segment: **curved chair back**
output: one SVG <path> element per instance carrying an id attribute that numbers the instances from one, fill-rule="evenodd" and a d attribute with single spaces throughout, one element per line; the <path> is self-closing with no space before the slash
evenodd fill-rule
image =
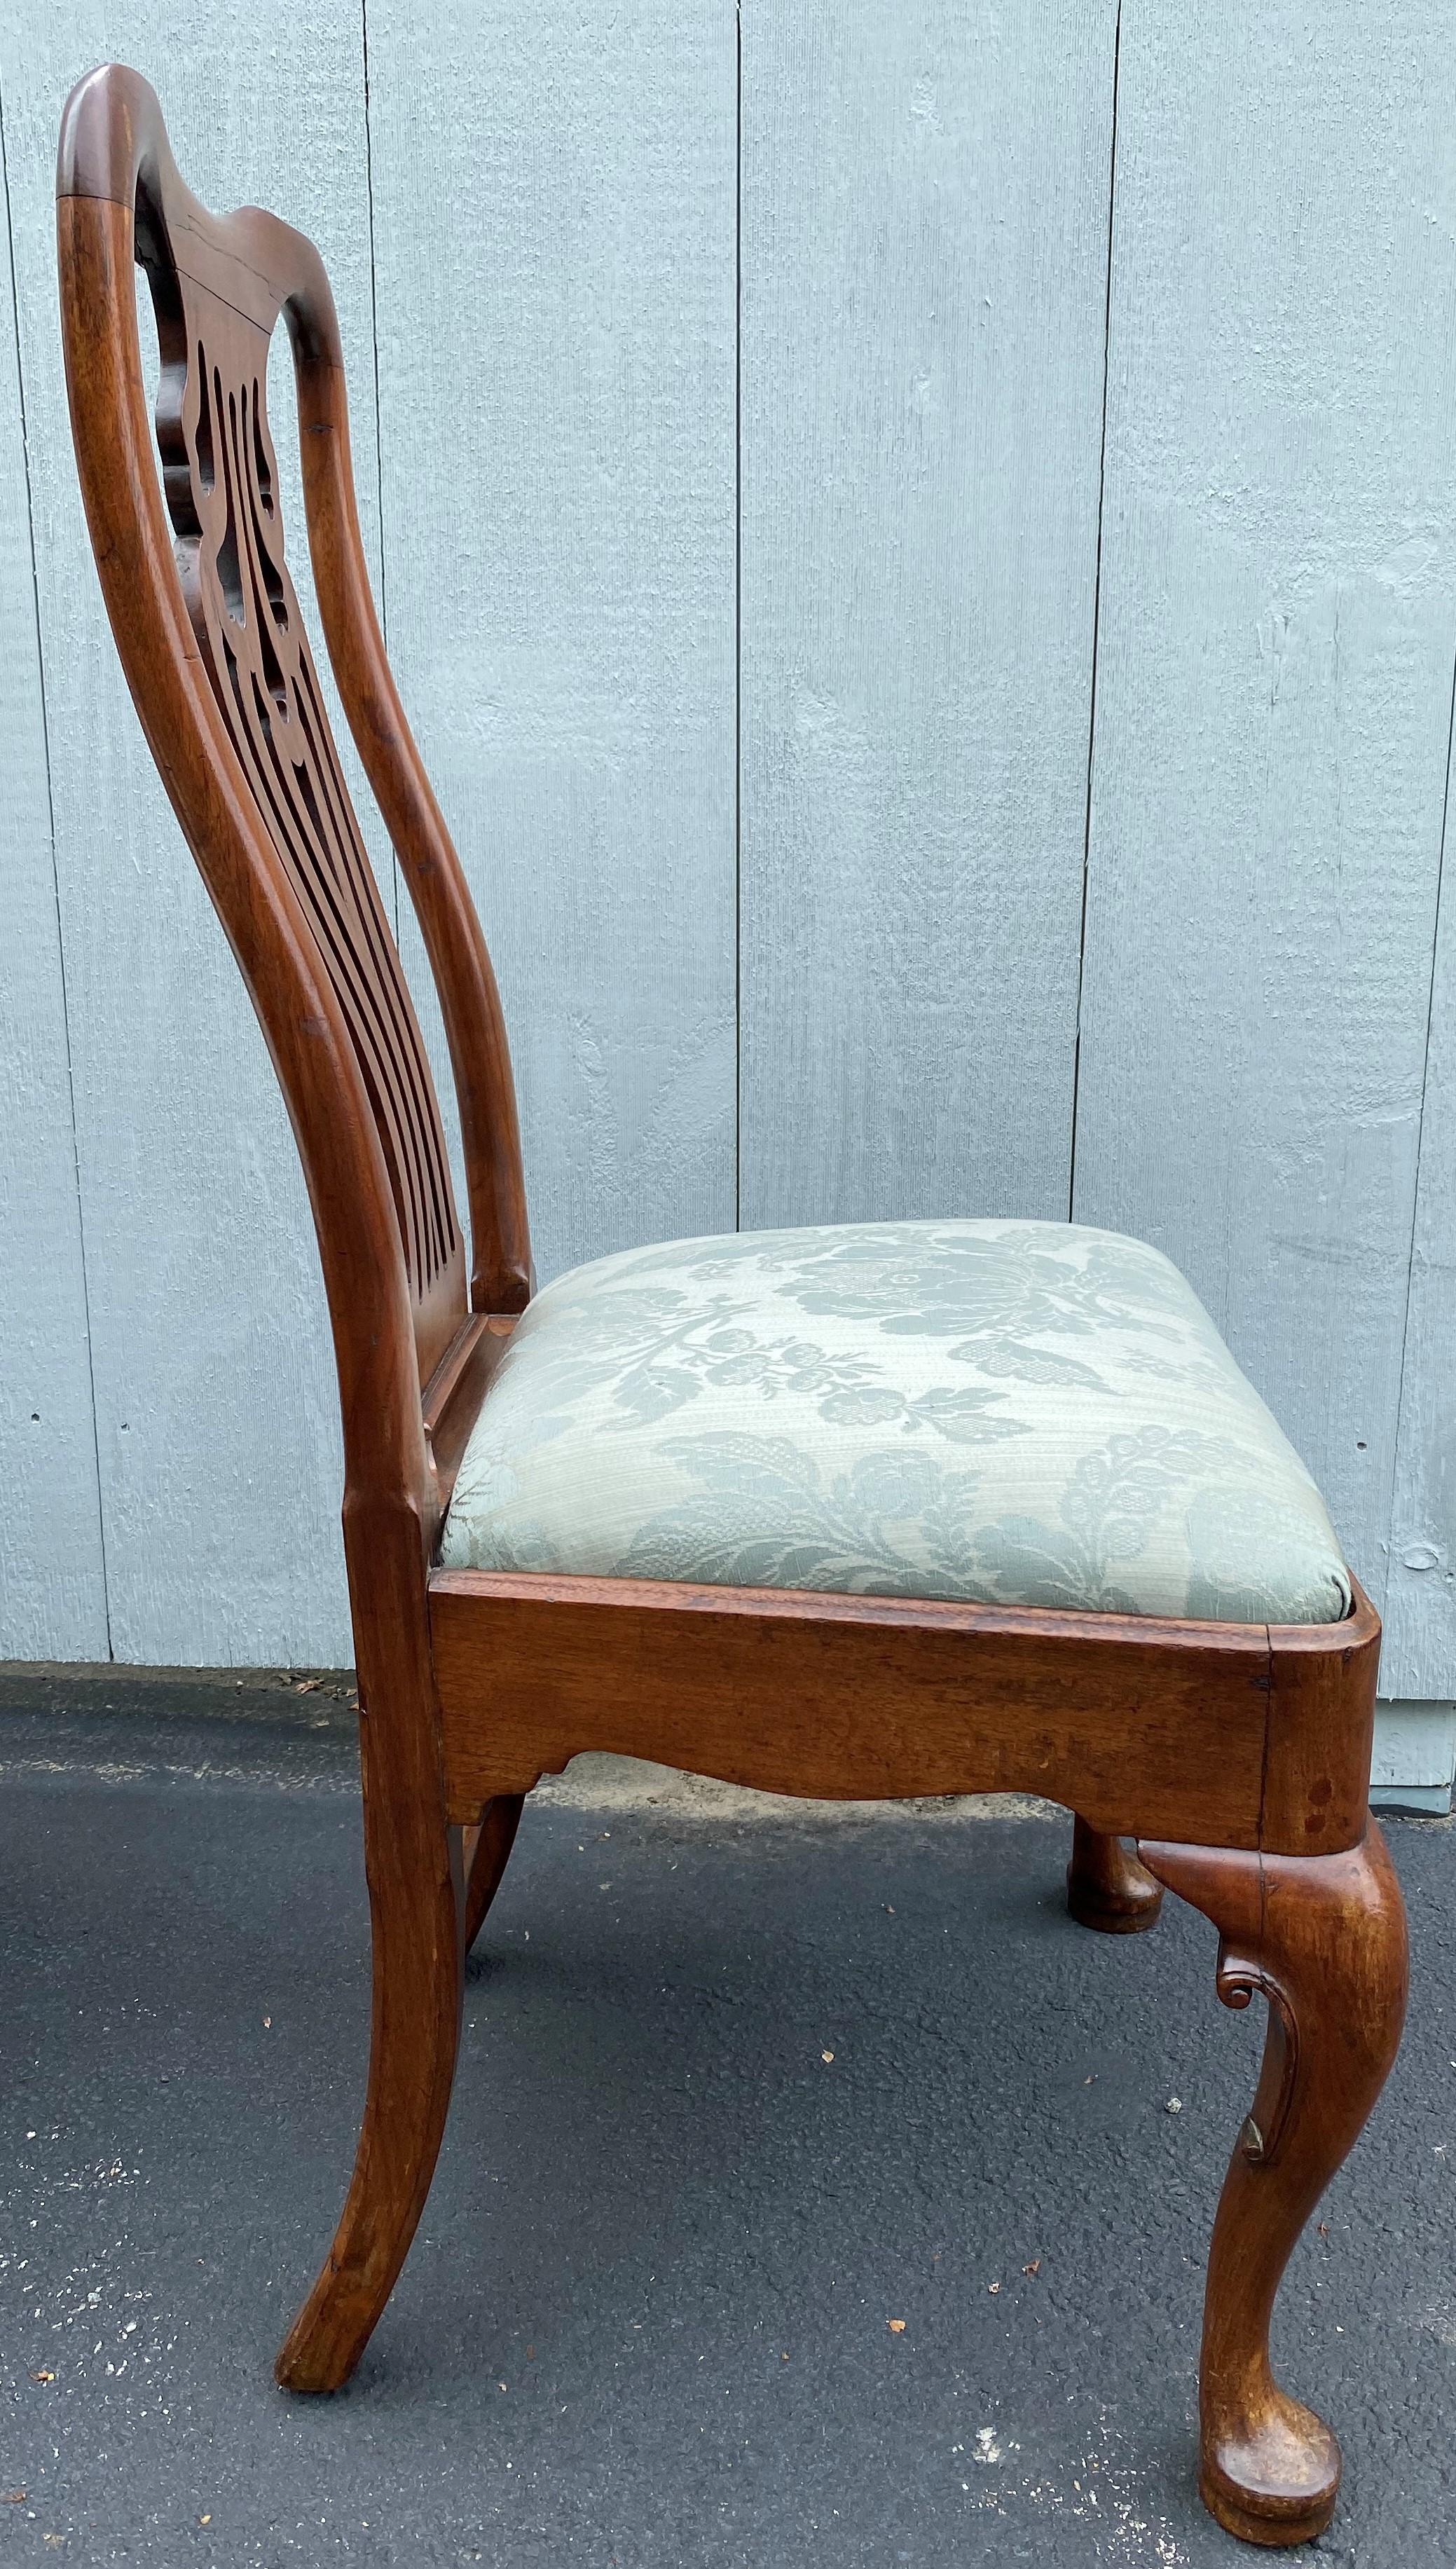
<path id="1" fill-rule="evenodd" d="M 458 1364 L 470 1313 L 516 1313 L 531 1293 L 530 1253 L 512 1068 L 494 974 L 460 866 L 399 703 L 374 612 L 357 521 L 338 324 L 325 272 L 312 243 L 260 209 L 212 217 L 179 180 L 155 92 L 134 72 L 113 64 L 78 85 L 65 112 L 58 166 L 58 230 L 64 343 L 74 439 L 96 558 L 119 651 L 151 749 L 251 992 L 289 1108 L 312 1201 L 339 1365 L 348 1490 L 419 1503 L 432 1528 L 441 1502 L 423 1424 L 428 1383 Z M 412 894 L 442 1005 L 462 1119 L 473 1243 L 470 1282 L 437 1096 L 403 969 L 350 800 L 284 553 L 277 472 L 265 401 L 268 344 L 280 312 L 289 331 L 297 388 L 306 523 L 320 610 L 342 704 Z M 154 300 L 163 366 L 156 418 L 161 483 L 149 429 L 136 312 L 134 262 L 145 268 Z"/>

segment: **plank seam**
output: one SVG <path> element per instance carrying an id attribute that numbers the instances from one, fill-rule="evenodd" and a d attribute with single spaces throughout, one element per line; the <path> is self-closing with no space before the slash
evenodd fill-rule
<path id="1" fill-rule="evenodd" d="M 1419 1112 L 1417 1152 L 1400 1356 L 1395 1406 L 1395 1430 L 1392 1446 L 1390 1486 L 1386 1516 L 1386 1593 L 1396 1532 L 1395 1518 L 1405 1397 L 1416 1241 L 1420 1218 L 1421 1190 L 1426 1144 L 1425 1117 L 1438 956 L 1440 949 L 1445 859 L 1449 817 L 1453 744 L 1456 740 L 1456 665 L 1453 661 L 1452 691 L 1448 716 L 1448 738 L 1436 882 Z"/>
<path id="2" fill-rule="evenodd" d="M 742 597 L 743 533 L 742 442 L 743 267 L 742 262 L 743 68 L 742 5 L 740 0 L 735 7 L 736 78 L 735 105 L 735 256 L 734 279 L 735 316 L 734 614 L 734 741 L 735 1074 L 734 1118 L 735 1233 L 742 1228 L 742 1103 L 743 1043 L 742 975 L 742 807 L 743 791 L 742 684 L 743 634 Z"/>
<path id="3" fill-rule="evenodd" d="M 30 550 L 37 673 L 46 792 L 63 1033 L 65 1046 L 78 1229 L 78 1245 L 93 1441 L 98 1538 L 108 1661 L 115 1660 L 106 1542 L 84 1204 L 81 1182 L 66 959 L 57 854 L 45 662 L 35 537 L 29 427 L 19 319 L 19 298 L 9 184 L 3 91 L 0 92 L 0 191 L 3 195 L 11 290 L 17 389 L 25 479 L 27 537 Z"/>
<path id="4" fill-rule="evenodd" d="M 1093 619 L 1080 920 L 1075 1014 L 1068 1189 L 1068 1222 L 1075 1220 L 1077 1146 L 1082 1033 L 1082 1013 L 1089 885 L 1099 641 L 1112 299 L 1120 65 L 1121 0 L 1118 0 L 1114 29 L 1114 57 L 1109 166 L 1109 190 L 1104 317 L 1104 362 L 1101 413 L 1098 500 L 1094 578 Z"/>

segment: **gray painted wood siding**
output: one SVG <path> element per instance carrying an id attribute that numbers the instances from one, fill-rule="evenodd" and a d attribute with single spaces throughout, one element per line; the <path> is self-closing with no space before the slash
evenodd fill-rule
<path id="1" fill-rule="evenodd" d="M 50 1656 L 59 1638 L 77 1656 L 106 1657 L 109 1649 L 63 969 L 50 818 L 45 708 L 42 688 L 26 451 L 7 226 L 0 243 L 0 870 L 4 959 L 0 975 L 0 1306 L 4 1351 L 0 1361 L 0 1649 L 16 1655 Z"/>
<path id="2" fill-rule="evenodd" d="M 1356 1569 L 1383 1607 L 1452 699 L 1456 446 L 1446 429 L 1452 239 L 1431 216 L 1454 166 L 1431 46 L 1435 12 L 1369 22 L 1353 11 L 1173 12 L 1127 1 L 1122 28 L 1093 781 L 1077 1128 L 1075 1214 L 1153 1239 L 1183 1268 L 1319 1480 Z M 1394 1652 L 1384 1675 L 1393 1692 L 1419 1692 Z"/>
<path id="3" fill-rule="evenodd" d="M 260 1038 L 144 748 L 110 645 L 74 483 L 55 321 L 52 173 L 61 100 L 89 63 L 116 54 L 158 85 L 184 171 L 214 202 L 268 201 L 320 241 L 346 333 L 361 506 L 397 671 L 492 938 L 515 1038 L 542 1272 L 635 1241 L 746 1224 L 902 1213 L 1011 1211 L 1113 1223 L 1170 1249 L 1325 1486 L 1354 1564 L 1388 1615 L 1383 1690 L 1410 1703 L 1456 1699 L 1456 926 L 1442 873 L 1456 642 L 1456 173 L 1445 9 L 1284 0 L 1231 21 L 1164 0 L 1031 0 L 995 13 L 934 0 L 743 0 L 504 3 L 490 21 L 425 0 L 305 0 L 291 85 L 278 91 L 271 22 L 175 0 L 89 0 L 57 13 L 0 0 L 0 111 L 14 283 L 0 245 L 0 844 L 6 928 L 0 1016 L 0 1653 L 185 1663 L 345 1657 L 331 1365 L 306 1204 Z M 307 576 L 291 460 L 282 496 L 296 577 Z M 282 350 L 271 387 L 281 460 L 292 404 Z"/>
<path id="4" fill-rule="evenodd" d="M 755 1225 L 992 1211 L 1065 1219 L 1068 1198 L 1096 579 L 1115 8 L 1076 0 L 994 15 L 938 0 L 849 9 L 749 0 L 742 26 L 742 1222 Z"/>
<path id="5" fill-rule="evenodd" d="M 642 1240 L 732 1229 L 735 1217 L 735 52 L 733 10 L 716 0 L 647 7 L 502 0 L 485 46 L 477 13 L 370 0 L 369 50 L 387 637 L 398 680 L 481 911 L 511 1027 L 538 1269 L 543 1275 Z M 433 239 L 414 198 L 425 170 L 440 209 Z M 405 950 L 415 988 L 429 979 L 412 920 Z"/>

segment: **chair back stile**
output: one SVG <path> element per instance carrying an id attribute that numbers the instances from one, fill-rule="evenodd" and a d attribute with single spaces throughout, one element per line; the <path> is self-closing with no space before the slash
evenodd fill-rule
<path id="1" fill-rule="evenodd" d="M 344 1422 L 346 1528 L 402 1504 L 430 1546 L 442 1504 L 422 1412 L 422 1387 L 454 1363 L 471 1314 L 518 1312 L 533 1283 L 514 1089 L 498 993 L 473 904 L 393 686 L 369 589 L 353 490 L 341 348 L 328 280 L 310 242 L 257 208 L 212 218 L 178 178 L 155 94 L 137 74 L 109 65 L 73 94 L 60 141 L 58 215 L 63 332 L 73 430 L 92 541 L 116 640 L 143 727 L 252 997 L 287 1102 L 310 1194 L 330 1310 Z M 277 469 L 265 408 L 267 349 L 280 312 L 288 329 L 297 382 L 305 512 L 321 616 L 346 714 L 407 879 L 440 994 L 461 1111 L 473 1239 L 470 1284 L 440 1111 L 414 1007 L 344 779 L 283 548 Z M 156 414 L 161 487 L 148 423 L 133 280 L 134 261 L 146 270 L 156 310 L 163 369 Z"/>

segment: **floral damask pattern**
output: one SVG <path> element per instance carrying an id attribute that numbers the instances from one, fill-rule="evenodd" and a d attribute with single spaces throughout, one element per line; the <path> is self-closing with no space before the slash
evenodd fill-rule
<path id="1" fill-rule="evenodd" d="M 589 1571 L 626 1576 L 1253 1620 L 1332 1621 L 1349 1611 L 1349 1577 L 1316 1489 L 1179 1272 L 1147 1245 L 1078 1226 L 956 1221 L 832 1227 L 697 1240 L 622 1254 L 556 1279 L 528 1309 L 487 1399 L 461 1469 L 440 1555 L 449 1566 Z"/>

